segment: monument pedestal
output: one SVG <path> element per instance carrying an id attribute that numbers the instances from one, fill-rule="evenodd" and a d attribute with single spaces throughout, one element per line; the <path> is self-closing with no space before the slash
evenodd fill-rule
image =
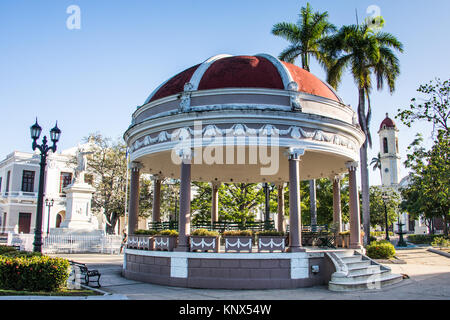
<path id="1" fill-rule="evenodd" d="M 78 182 L 77 181 L 63 189 L 66 193 L 66 216 L 64 221 L 62 222 L 58 231 L 53 233 L 65 234 L 70 233 L 77 233 L 84 234 L 97 231 L 103 231 L 99 229 L 97 218 L 91 214 L 91 204 L 92 196 L 95 191 L 95 188 L 88 184 L 83 182 Z"/>

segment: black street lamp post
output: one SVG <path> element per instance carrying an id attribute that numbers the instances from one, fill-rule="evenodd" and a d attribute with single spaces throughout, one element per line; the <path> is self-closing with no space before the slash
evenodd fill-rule
<path id="1" fill-rule="evenodd" d="M 54 199 L 45 199 L 45 203 L 48 208 L 48 213 L 47 230 L 47 236 L 49 233 L 50 217 L 50 210 L 51 208 L 54 204 Z"/>
<path id="2" fill-rule="evenodd" d="M 44 188 L 45 172 L 46 162 L 47 156 L 49 151 L 56 152 L 57 149 L 56 144 L 59 140 L 61 134 L 61 130 L 57 126 L 57 122 L 55 127 L 50 130 L 50 138 L 53 143 L 51 147 L 47 145 L 47 138 L 48 137 L 44 136 L 40 145 L 37 143 L 37 139 L 39 139 L 42 129 L 38 124 L 36 118 L 36 123 L 30 127 L 31 138 L 33 139 L 32 148 L 34 150 L 38 149 L 41 153 L 40 168 L 39 183 L 38 192 L 37 207 L 36 216 L 35 235 L 35 239 L 33 243 L 34 246 L 33 251 L 42 253 L 42 226 L 43 206 Z"/>

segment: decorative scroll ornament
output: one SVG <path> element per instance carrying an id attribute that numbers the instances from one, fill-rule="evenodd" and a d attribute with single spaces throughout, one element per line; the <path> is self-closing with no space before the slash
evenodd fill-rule
<path id="1" fill-rule="evenodd" d="M 209 243 L 206 242 L 205 239 L 202 238 L 200 242 L 195 242 L 192 238 L 191 240 L 191 244 L 194 246 L 203 248 L 208 247 L 215 248 L 216 240 L 215 238 Z"/>
<path id="2" fill-rule="evenodd" d="M 293 111 L 302 111 L 301 100 L 300 95 L 298 92 L 299 86 L 297 82 L 293 81 L 287 85 L 287 90 L 292 92 L 290 94 L 290 99 L 291 107 Z"/>
<path id="3" fill-rule="evenodd" d="M 157 237 L 156 239 L 155 237 L 155 245 L 161 247 L 167 246 L 165 247 L 167 247 L 169 243 L 169 239 L 167 238 L 165 238 L 167 240 L 165 242 L 163 237 L 162 239 L 161 237 L 159 242 Z"/>
<path id="4" fill-rule="evenodd" d="M 184 86 L 184 90 L 181 96 L 180 109 L 182 112 L 186 112 L 190 111 L 190 103 L 193 86 L 190 82 L 187 82 Z"/>
<path id="5" fill-rule="evenodd" d="M 284 239 L 281 239 L 280 243 L 276 243 L 273 238 L 270 238 L 270 240 L 268 243 L 264 243 L 262 238 L 259 238 L 259 246 L 262 247 L 270 247 L 272 250 L 275 246 L 277 248 L 281 248 L 283 251 L 285 247 L 285 243 Z"/>
<path id="6" fill-rule="evenodd" d="M 229 240 L 227 237 L 225 240 L 226 245 L 227 249 L 229 247 L 236 247 L 237 249 L 244 248 L 251 248 L 252 246 L 252 239 L 248 239 L 250 240 L 247 242 L 241 242 L 239 237 L 238 237 L 234 243 L 229 242 Z"/>

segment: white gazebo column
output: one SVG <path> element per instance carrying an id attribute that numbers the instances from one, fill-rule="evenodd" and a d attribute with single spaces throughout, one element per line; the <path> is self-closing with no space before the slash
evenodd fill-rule
<path id="1" fill-rule="evenodd" d="M 130 191 L 129 207 L 128 218 L 128 234 L 134 234 L 138 227 L 139 198 L 139 192 L 140 187 L 139 185 L 140 173 L 140 169 L 144 167 L 141 163 L 137 162 L 132 162 L 131 165 Z"/>
<path id="2" fill-rule="evenodd" d="M 333 184 L 333 224 L 334 224 L 336 228 L 336 232 L 342 232 L 342 218 L 341 203 L 340 184 L 341 176 L 337 175 L 333 177 L 332 176 Z"/>
<path id="3" fill-rule="evenodd" d="M 212 182 L 212 197 L 211 216 L 211 223 L 213 223 L 218 221 L 218 190 L 220 186 L 220 183 L 218 182 Z"/>
<path id="4" fill-rule="evenodd" d="M 300 158 L 304 153 L 304 149 L 290 149 L 289 152 L 289 208 L 290 209 L 289 216 L 290 227 L 289 234 L 289 245 L 288 252 L 301 252 L 306 250 L 302 248 L 301 231 L 301 215 L 300 192 L 300 179 L 299 164 Z"/>
<path id="5" fill-rule="evenodd" d="M 359 197 L 357 184 L 356 171 L 358 166 L 358 162 L 347 162 L 346 165 L 348 169 L 349 173 L 349 200 L 350 222 L 350 249 L 362 249 L 361 240 L 360 222 L 359 201 Z"/>
<path id="6" fill-rule="evenodd" d="M 157 175 L 156 175 L 154 176 L 153 177 L 153 184 L 154 182 L 153 189 L 154 187 L 153 194 L 153 198 L 152 217 L 152 222 L 160 222 L 161 218 L 160 217 L 160 207 L 161 187 L 161 177 Z"/>
<path id="7" fill-rule="evenodd" d="M 277 186 L 278 194 L 278 202 L 277 211 L 278 215 L 277 219 L 278 229 L 279 232 L 283 232 L 285 231 L 284 224 L 284 213 L 285 209 L 284 204 L 284 183 L 282 183 Z"/>
<path id="8" fill-rule="evenodd" d="M 179 219 L 178 223 L 179 229 L 178 246 L 173 250 L 185 252 L 189 251 L 189 244 L 190 222 L 191 198 L 191 154 L 187 155 L 183 155 L 183 160 L 181 164 L 180 183 L 180 196 L 179 215 Z"/>

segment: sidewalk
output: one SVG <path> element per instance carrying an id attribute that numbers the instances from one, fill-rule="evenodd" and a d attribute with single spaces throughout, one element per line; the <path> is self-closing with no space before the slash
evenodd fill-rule
<path id="1" fill-rule="evenodd" d="M 121 275 L 123 255 L 91 254 L 70 254 L 58 256 L 86 264 L 91 268 L 97 269 L 102 273 L 100 290 L 106 294 L 102 296 L 78 297 L 48 297 L 26 296 L 0 297 L 0 300 L 137 300 L 398 300 L 450 300 L 450 258 L 430 252 L 425 247 L 405 250 L 397 250 L 397 257 L 407 264 L 386 264 L 391 268 L 393 273 L 409 275 L 409 279 L 405 279 L 400 283 L 379 289 L 355 292 L 333 292 L 328 290 L 327 286 L 318 286 L 309 288 L 262 290 L 228 290 L 198 289 L 162 286 L 125 279 Z"/>
<path id="2" fill-rule="evenodd" d="M 102 274 L 101 280 L 102 290 L 111 294 L 108 298 L 112 299 L 123 297 L 133 300 L 379 300 L 394 300 L 398 299 L 409 300 L 450 300 L 450 258 L 427 251 L 426 247 L 404 250 L 397 250 L 397 256 L 402 260 L 406 261 L 406 264 L 388 264 L 393 273 L 407 274 L 410 279 L 405 279 L 400 283 L 379 289 L 357 292 L 342 293 L 329 291 L 326 286 L 320 286 L 308 288 L 268 290 L 223 290 L 182 288 L 156 285 L 126 279 L 121 276 L 121 271 L 123 259 L 123 255 L 59 255 L 67 258 L 84 263 L 93 268 L 99 269 Z"/>

